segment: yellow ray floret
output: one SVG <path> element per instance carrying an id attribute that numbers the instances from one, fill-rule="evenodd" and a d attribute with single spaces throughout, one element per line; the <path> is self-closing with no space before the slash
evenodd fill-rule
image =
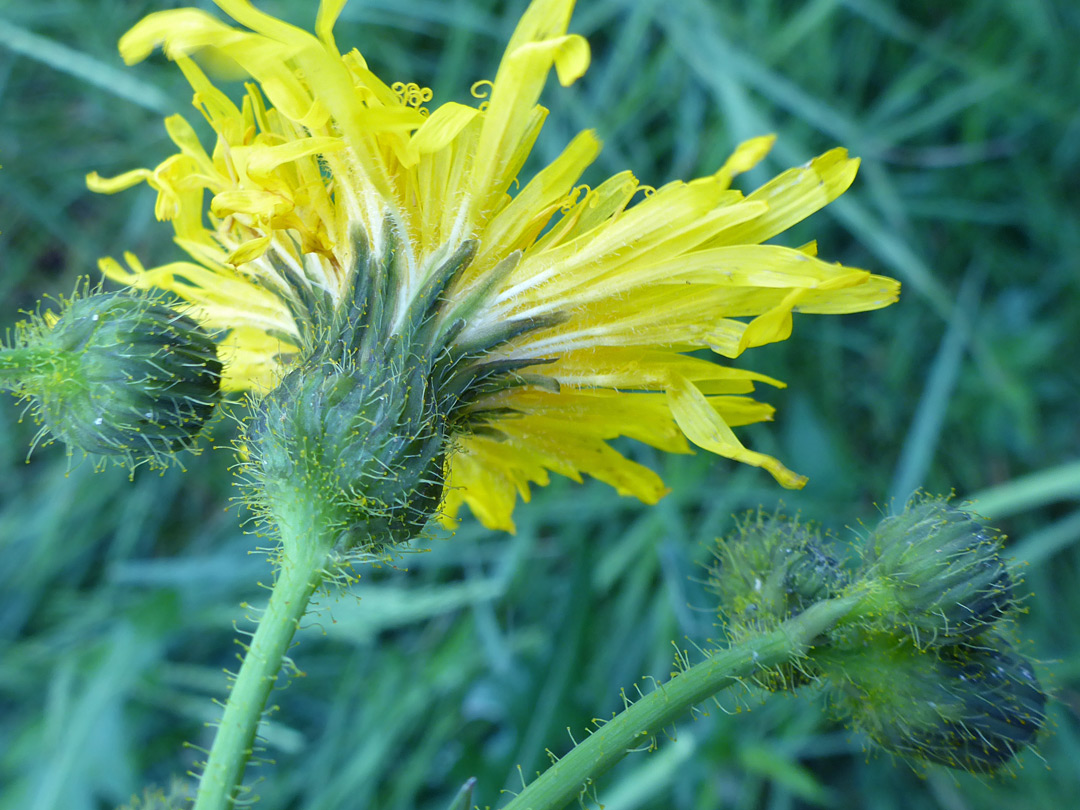
<path id="1" fill-rule="evenodd" d="M 104 274 L 127 285 L 168 289 L 187 302 L 193 315 L 222 335 L 226 384 L 234 390 L 268 391 L 303 350 L 311 301 L 346 299 L 362 255 L 385 257 L 391 280 L 382 303 L 390 330 L 404 334 L 441 268 L 458 266 L 426 328 L 447 341 L 440 351 L 504 372 L 500 383 L 465 391 L 450 454 L 443 513 L 448 520 L 465 503 L 486 526 L 513 529 L 513 505 L 553 471 L 577 480 L 586 474 L 651 504 L 666 488 L 654 472 L 621 456 L 608 442 L 624 436 L 676 454 L 701 449 L 769 471 L 783 486 L 801 487 L 805 480 L 773 458 L 745 447 L 731 428 L 772 418 L 772 408 L 747 398 L 757 382 L 782 385 L 768 377 L 687 353 L 704 348 L 731 359 L 751 348 L 790 337 L 794 312 L 832 314 L 879 309 L 896 300 L 900 286 L 892 279 L 821 260 L 813 243 L 798 249 L 762 244 L 843 194 L 855 177 L 859 162 L 838 148 L 788 171 L 746 196 L 732 188 L 733 179 L 762 161 L 773 143 L 771 136 L 748 140 L 712 175 L 655 189 L 643 187 L 627 170 L 590 189 L 578 180 L 601 151 L 595 132 L 581 132 L 553 162 L 530 179 L 518 177 L 548 113 L 537 101 L 552 69 L 563 86 L 575 82 L 589 66 L 588 44 L 568 30 L 573 0 L 533 0 L 512 37 L 492 81 L 474 85 L 475 106 L 451 102 L 429 109 L 432 92 L 415 84 L 382 82 L 356 50 L 342 54 L 332 30 L 344 0 L 321 2 L 313 34 L 261 13 L 245 0 L 217 0 L 239 28 L 194 8 L 153 13 L 124 36 L 119 47 L 128 63 L 143 59 L 158 46 L 180 66 L 194 89 L 193 103 L 217 136 L 212 150 L 204 148 L 194 128 L 178 115 L 165 123 L 178 152 L 153 169 L 132 169 L 111 179 L 89 175 L 90 188 L 112 194 L 144 181 L 158 192 L 157 217 L 171 222 L 188 260 L 145 269 L 134 256 L 101 260 Z M 236 71 L 253 79 L 239 101 L 216 88 L 204 69 Z"/>

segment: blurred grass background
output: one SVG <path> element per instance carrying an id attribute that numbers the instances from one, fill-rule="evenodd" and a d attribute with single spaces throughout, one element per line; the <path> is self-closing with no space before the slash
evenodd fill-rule
<path id="1" fill-rule="evenodd" d="M 741 363 L 787 380 L 788 390 L 763 392 L 779 409 L 777 422 L 743 434 L 812 479 L 802 493 L 781 493 L 766 474 L 703 455 L 666 458 L 637 447 L 629 451 L 664 475 L 673 493 L 653 509 L 620 498 L 603 485 L 557 482 L 518 509 L 516 536 L 489 533 L 467 519 L 453 538 L 433 537 L 428 551 L 366 574 L 354 594 L 330 599 L 300 635 L 294 658 L 307 675 L 290 683 L 267 734 L 273 764 L 254 769 L 264 809 L 443 808 L 466 778 L 478 777 L 476 802 L 491 806 L 558 752 L 590 722 L 621 707 L 620 688 L 669 673 L 673 650 L 718 634 L 698 566 L 735 511 L 783 501 L 841 534 L 918 486 L 974 497 L 1008 534 L 1032 592 L 1018 631 L 1055 696 L 1051 733 L 1005 777 L 987 781 L 933 767 L 921 773 L 865 751 L 862 737 L 827 721 L 816 697 L 729 696 L 723 710 L 679 724 L 677 741 L 629 758 L 598 787 L 607 810 L 717 808 L 1065 808 L 1080 794 L 1080 482 L 1077 347 L 1080 343 L 1080 8 L 1068 0 L 909 1 L 582 0 L 571 29 L 590 38 L 595 63 L 568 92 L 551 87 L 544 100 L 552 109 L 534 164 L 551 159 L 576 130 L 595 126 L 607 143 L 591 180 L 628 168 L 651 185 L 713 171 L 739 139 L 778 132 L 774 155 L 741 184 L 746 189 L 839 143 L 864 159 L 855 188 L 783 239 L 794 245 L 817 237 L 822 256 L 895 276 L 906 286 L 898 306 L 858 317 L 797 316 L 793 340 L 750 352 Z M 53 445 L 25 457 L 34 429 L 9 396 L 0 401 L 0 810 L 88 810 L 121 805 L 144 786 L 184 774 L 203 746 L 236 651 L 232 622 L 263 600 L 270 571 L 230 505 L 229 453 L 212 451 L 187 461 L 187 470 L 94 473 Z M 67 293 L 100 256 L 132 249 L 149 265 L 178 255 L 145 187 L 102 199 L 86 192 L 83 176 L 155 164 L 171 152 L 160 119 L 175 110 L 197 119 L 179 71 L 161 59 L 124 69 L 114 43 L 131 24 L 163 2 L 7 1 L 0 6 L 0 322 L 10 324 L 42 295 Z M 438 99 L 464 99 L 472 81 L 490 76 L 524 1 L 351 0 L 336 31 L 340 46 L 358 46 L 381 77 L 431 85 Z M 310 26 L 311 2 L 265 2 L 279 16 Z"/>

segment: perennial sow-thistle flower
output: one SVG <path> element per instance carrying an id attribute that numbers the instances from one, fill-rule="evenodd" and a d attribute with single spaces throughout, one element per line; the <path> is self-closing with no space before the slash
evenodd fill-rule
<path id="1" fill-rule="evenodd" d="M 624 435 L 669 452 L 688 452 L 691 445 L 770 471 L 785 487 L 805 482 L 775 459 L 744 447 L 731 428 L 771 418 L 772 408 L 744 396 L 770 377 L 686 354 L 706 347 L 724 358 L 791 336 L 793 313 L 849 313 L 887 306 L 899 293 L 896 281 L 818 259 L 813 243 L 798 249 L 762 244 L 845 192 L 859 164 L 839 148 L 782 174 L 747 197 L 731 188 L 732 178 L 763 160 L 773 140 L 766 136 L 745 142 L 714 175 L 651 189 L 625 170 L 591 189 L 577 182 L 601 148 L 594 131 L 580 132 L 551 164 L 513 190 L 548 111 L 536 103 L 552 67 L 565 87 L 585 73 L 590 53 L 584 38 L 567 33 L 573 0 L 532 1 L 508 44 L 494 81 L 474 84 L 475 105 L 447 102 L 430 109 L 431 92 L 414 84 L 385 84 L 357 51 L 340 52 L 332 31 L 345 0 L 323 0 L 312 36 L 239 0 L 216 0 L 242 29 L 193 8 L 152 13 L 124 36 L 119 47 L 126 62 L 140 61 L 160 44 L 194 87 L 194 103 L 218 136 L 212 152 L 205 151 L 191 125 L 179 115 L 166 119 L 167 130 L 180 151 L 157 166 L 108 179 L 90 175 L 92 189 L 114 193 L 144 180 L 158 192 L 157 215 L 174 223 L 177 244 L 193 259 L 145 269 L 134 256 L 101 261 L 105 275 L 130 285 L 168 289 L 188 302 L 192 316 L 223 333 L 224 385 L 234 390 L 270 391 L 286 380 L 269 408 L 281 418 L 305 419 L 318 436 L 355 434 L 358 422 L 341 422 L 347 410 L 384 425 L 386 436 L 355 451 L 325 483 L 348 491 L 373 514 L 406 530 L 438 507 L 449 520 L 465 502 L 488 527 L 511 529 L 514 501 L 555 472 L 577 479 L 586 473 L 650 504 L 666 491 L 658 475 L 612 449 L 607 441 Z M 216 87 L 196 62 L 233 64 L 255 79 L 238 105 Z M 391 480 L 414 475 L 427 494 L 362 491 L 380 466 Z M 332 368 L 347 371 L 344 388 L 327 382 Z M 274 428 L 265 408 L 255 433 Z M 286 464 L 274 475 L 296 475 Z"/>

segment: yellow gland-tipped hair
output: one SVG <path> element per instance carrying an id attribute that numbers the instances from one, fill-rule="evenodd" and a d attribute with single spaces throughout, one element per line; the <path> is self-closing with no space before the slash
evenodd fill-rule
<path id="1" fill-rule="evenodd" d="M 793 313 L 848 313 L 885 307 L 897 299 L 897 281 L 816 258 L 814 246 L 797 249 L 762 244 L 846 191 L 859 163 L 837 148 L 745 195 L 731 188 L 732 178 L 759 163 L 773 143 L 770 136 L 746 141 L 713 175 L 649 190 L 627 170 L 590 189 L 577 181 L 601 149 L 595 132 L 580 132 L 554 161 L 511 193 L 548 111 L 537 103 L 551 68 L 566 87 L 589 66 L 588 44 L 568 31 L 571 0 L 534 0 L 521 18 L 492 81 L 475 84 L 476 106 L 450 102 L 430 107 L 431 91 L 413 84 L 384 84 L 355 49 L 342 55 L 331 31 L 343 1 L 321 2 L 313 35 L 263 13 L 243 0 L 217 0 L 241 27 L 233 27 L 198 9 L 152 13 L 121 38 L 120 51 L 128 63 L 143 59 L 158 45 L 179 65 L 195 90 L 194 103 L 218 136 L 212 152 L 204 150 L 192 126 L 178 114 L 165 121 L 178 152 L 153 169 L 138 169 L 110 179 L 89 175 L 90 188 L 113 193 L 144 180 L 158 191 L 157 216 L 171 221 L 188 260 L 145 269 L 134 256 L 101 262 L 105 275 L 132 286 L 167 288 L 189 302 L 191 314 L 213 330 L 221 330 L 226 388 L 265 391 L 276 385 L 296 354 L 311 351 L 311 300 L 349 296 L 357 233 L 375 256 L 392 251 L 384 302 L 390 335 L 403 328 L 438 271 L 468 243 L 473 257 L 443 287 L 433 327 L 451 352 L 484 347 L 483 361 L 514 372 L 513 384 L 476 386 L 462 402 L 470 417 L 452 437 L 442 512 L 448 521 L 465 502 L 486 526 L 511 530 L 513 504 L 554 471 L 578 480 L 586 473 L 650 504 L 666 492 L 660 477 L 609 447 L 608 440 L 625 435 L 669 452 L 689 453 L 691 445 L 767 470 L 784 486 L 801 487 L 805 479 L 740 442 L 732 428 L 772 418 L 773 409 L 746 396 L 757 382 L 782 385 L 766 376 L 686 354 L 705 347 L 730 360 L 748 348 L 789 338 Z M 254 79 L 239 105 L 215 86 L 193 59 L 232 64 Z M 506 324 L 528 324 L 515 334 Z"/>

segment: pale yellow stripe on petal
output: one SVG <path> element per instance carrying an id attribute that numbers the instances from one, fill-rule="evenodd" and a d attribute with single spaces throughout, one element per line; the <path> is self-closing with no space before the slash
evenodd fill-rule
<path id="1" fill-rule="evenodd" d="M 465 209 L 467 205 L 467 187 L 473 164 L 477 158 L 477 144 L 483 125 L 483 116 L 478 116 L 468 123 L 446 150 L 441 150 L 431 156 L 434 174 L 432 181 L 435 194 L 425 200 L 425 217 L 431 216 L 438 224 L 435 245 L 472 235 L 471 231 L 465 232 Z"/>
<path id="2" fill-rule="evenodd" d="M 716 235 L 706 246 L 759 243 L 767 240 L 806 218 L 838 197 L 851 186 L 858 169 L 860 160 L 848 158 L 847 149 L 836 148 L 814 159 L 805 166 L 787 170 L 748 196 L 747 200 L 767 202 L 769 210 L 757 219 L 734 226 Z"/>
<path id="3" fill-rule="evenodd" d="M 524 335 L 498 354 L 513 358 L 542 357 L 598 346 L 644 346 L 688 351 L 709 345 L 725 332 L 737 343 L 746 324 L 724 318 L 728 289 L 714 289 L 701 285 L 659 285 L 655 288 L 639 288 L 626 295 L 593 303 L 568 313 L 572 317 L 563 324 Z M 776 295 L 766 295 L 762 306 L 754 312 L 767 310 Z M 756 295 L 769 294 L 774 290 L 751 291 Z"/>
<path id="4" fill-rule="evenodd" d="M 91 172 L 86 175 L 85 179 L 88 189 L 96 193 L 112 194 L 124 191 L 142 182 L 149 180 L 152 176 L 152 172 L 147 169 L 134 169 L 110 178 L 101 177 L 97 172 Z"/>
<path id="5" fill-rule="evenodd" d="M 508 281 L 508 286 L 496 299 L 496 303 L 515 301 L 524 294 L 523 301 L 536 301 L 565 294 L 567 290 L 579 288 L 587 292 L 589 277 L 605 274 L 620 263 L 632 261 L 639 251 L 643 251 L 655 244 L 670 239 L 673 231 L 691 226 L 713 209 L 723 192 L 716 184 L 673 184 L 654 194 L 619 217 L 583 236 L 542 253 L 530 253 L 517 267 Z M 490 318 L 498 320 L 505 316 L 503 312 L 491 311 Z"/>
<path id="6" fill-rule="evenodd" d="M 578 264 L 572 257 L 560 264 L 558 277 L 522 297 L 511 311 L 514 316 L 535 316 L 604 299 L 618 297 L 638 288 L 661 284 L 693 283 L 736 287 L 813 288 L 822 287 L 853 286 L 866 280 L 869 274 L 864 271 L 824 262 L 794 249 L 772 245 L 741 245 L 697 251 L 656 259 L 661 250 L 634 252 L 624 256 L 616 256 L 603 265 L 597 261 Z M 666 249 L 670 252 L 677 249 L 677 244 Z M 742 206 L 729 207 L 736 213 Z"/>
<path id="7" fill-rule="evenodd" d="M 674 418 L 689 440 L 701 448 L 725 457 L 753 466 L 765 468 L 785 488 L 802 488 L 808 479 L 789 470 L 776 459 L 764 454 L 748 450 L 739 442 L 734 433 L 700 391 L 686 379 L 673 374 L 667 392 L 668 401 Z"/>
<path id="8" fill-rule="evenodd" d="M 737 245 L 697 251 L 670 259 L 654 266 L 653 272 L 645 276 L 648 283 L 667 277 L 673 281 L 689 281 L 736 287 L 812 288 L 831 289 L 853 286 L 865 282 L 869 275 L 866 271 L 820 260 L 801 251 L 774 245 Z"/>

